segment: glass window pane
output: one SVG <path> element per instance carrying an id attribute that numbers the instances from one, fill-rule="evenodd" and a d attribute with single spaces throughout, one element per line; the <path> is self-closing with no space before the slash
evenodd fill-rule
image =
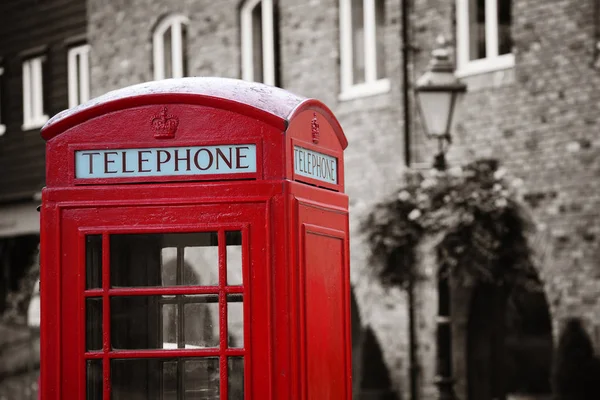
<path id="1" fill-rule="evenodd" d="M 228 357 L 228 396 L 229 400 L 244 400 L 244 361 L 243 357 Z"/>
<path id="2" fill-rule="evenodd" d="M 189 398 L 183 395 L 182 390 L 182 385 L 184 377 L 183 368 L 179 366 L 183 360 L 171 359 L 115 359 L 111 360 L 111 399 L 120 400 L 174 399 Z"/>
<path id="3" fill-rule="evenodd" d="M 188 64 L 187 37 L 188 34 L 187 29 L 187 25 L 182 23 L 181 27 L 182 39 L 182 55 L 183 71 L 183 75 L 184 77 L 188 76 Z"/>
<path id="4" fill-rule="evenodd" d="M 86 360 L 86 400 L 102 400 L 103 396 L 103 369 L 102 360 L 98 359 L 99 360 Z"/>
<path id="5" fill-rule="evenodd" d="M 179 319 L 178 307 L 177 304 L 169 303 L 171 304 L 162 304 L 162 340 L 163 346 L 161 347 L 167 349 L 172 348 L 178 348 L 178 328 L 180 324 Z"/>
<path id="6" fill-rule="evenodd" d="M 499 48 L 498 54 L 508 54 L 512 52 L 512 48 L 513 44 L 512 42 L 511 27 L 512 20 L 511 11 L 511 0 L 499 0 L 498 3 L 498 36 L 499 34 L 498 42 Z"/>
<path id="7" fill-rule="evenodd" d="M 86 289 L 93 289 L 102 287 L 102 235 L 86 235 Z"/>
<path id="8" fill-rule="evenodd" d="M 385 50 L 384 46 L 385 40 L 385 0 L 375 0 L 375 13 L 376 19 L 375 23 L 376 35 L 376 46 L 377 68 L 377 79 L 381 79 L 386 77 L 385 66 Z"/>
<path id="9" fill-rule="evenodd" d="M 102 305 L 102 298 L 86 298 L 86 351 L 95 351 L 102 350 L 103 346 L 102 347 L 103 326 L 102 322 L 103 318 L 102 313 L 103 308 Z"/>
<path id="10" fill-rule="evenodd" d="M 185 359 L 184 376 L 185 399 L 204 400 L 220 400 L 220 392 L 219 359 L 216 357 L 209 358 Z"/>
<path id="11" fill-rule="evenodd" d="M 484 58 L 486 57 L 485 25 L 485 0 L 469 0 L 469 6 L 468 10 L 469 14 L 469 59 L 474 60 Z"/>
<path id="12" fill-rule="evenodd" d="M 184 321 L 185 329 L 183 342 L 186 348 L 194 348 L 219 347 L 219 307 L 217 295 L 201 295 L 199 296 L 185 296 L 184 301 Z"/>
<path id="13" fill-rule="evenodd" d="M 253 80 L 256 82 L 263 82 L 263 53 L 262 48 L 263 44 L 262 27 L 262 2 L 258 2 L 252 11 L 252 37 L 253 75 Z"/>
<path id="14" fill-rule="evenodd" d="M 351 5 L 352 23 L 351 21 L 353 64 L 353 84 L 365 83 L 365 63 L 364 20 L 364 11 L 363 4 L 364 0 L 352 0 Z"/>
<path id="15" fill-rule="evenodd" d="M 111 235 L 110 240 L 111 251 L 110 257 L 111 267 L 111 287 L 166 286 L 184 285 L 193 286 L 218 285 L 218 236 L 216 232 L 202 232 L 200 233 L 137 234 Z"/>
<path id="16" fill-rule="evenodd" d="M 218 294 L 212 295 L 178 296 L 117 296 L 111 298 L 111 343 L 113 349 L 165 349 L 219 347 L 219 313 Z"/>
<path id="17" fill-rule="evenodd" d="M 163 348 L 163 343 L 160 326 L 162 319 L 160 313 L 162 312 L 161 307 L 161 296 L 124 296 L 110 298 L 111 310 L 111 343 L 113 349 L 154 349 Z"/>
<path id="18" fill-rule="evenodd" d="M 244 348 L 244 321 L 243 298 L 242 294 L 227 295 L 228 307 L 227 319 L 228 321 L 228 347 L 233 348 Z"/>
<path id="19" fill-rule="evenodd" d="M 180 361 L 164 361 L 162 367 L 162 395 L 161 400 L 178 400 L 178 368 Z"/>
<path id="20" fill-rule="evenodd" d="M 226 242 L 227 264 L 227 285 L 243 285 L 242 252 L 242 236 L 240 231 L 231 231 L 226 233 Z"/>
<path id="21" fill-rule="evenodd" d="M 163 58 L 164 66 L 165 78 L 173 78 L 172 51 L 172 27 L 169 27 L 163 35 L 163 39 L 164 59 Z"/>

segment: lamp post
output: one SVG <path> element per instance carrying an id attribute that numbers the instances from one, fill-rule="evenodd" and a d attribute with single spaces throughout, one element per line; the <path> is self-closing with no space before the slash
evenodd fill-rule
<path id="1" fill-rule="evenodd" d="M 459 81 L 454 74 L 454 66 L 450 59 L 448 48 L 443 38 L 438 38 L 439 47 L 432 52 L 433 57 L 425 73 L 417 80 L 415 88 L 415 95 L 423 122 L 425 132 L 428 137 L 438 140 L 439 150 L 434 159 L 434 168 L 441 170 L 446 169 L 445 148 L 451 141 L 450 131 L 453 123 L 459 97 L 466 91 L 466 86 Z M 452 400 L 457 399 L 453 390 L 452 363 L 451 300 L 448 272 L 440 269 L 438 273 L 438 314 L 436 319 L 437 331 L 437 343 L 436 384 L 438 388 L 438 400 Z"/>

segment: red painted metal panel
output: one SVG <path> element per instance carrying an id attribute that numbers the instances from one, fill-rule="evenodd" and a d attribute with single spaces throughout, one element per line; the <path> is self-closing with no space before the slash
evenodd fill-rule
<path id="1" fill-rule="evenodd" d="M 290 182 L 287 187 L 290 194 L 291 210 L 290 216 L 294 226 L 291 239 L 294 243 L 292 256 L 294 260 L 291 275 L 293 310 L 298 310 L 292 316 L 292 348 L 296 349 L 292 355 L 292 373 L 296 380 L 291 385 L 296 398 L 304 400 L 325 399 L 351 399 L 351 340 L 349 294 L 349 251 L 347 195 Z"/>
<path id="2" fill-rule="evenodd" d="M 345 232 L 327 229 L 317 225 L 302 224 L 302 263 L 301 267 L 302 275 L 301 283 L 303 287 L 301 306 L 303 310 L 306 333 L 305 352 L 306 359 L 305 366 L 307 398 L 312 400 L 341 399 L 347 398 L 347 389 L 345 385 L 345 342 L 339 338 L 344 338 L 344 294 L 343 290 L 345 257 L 344 250 Z"/>

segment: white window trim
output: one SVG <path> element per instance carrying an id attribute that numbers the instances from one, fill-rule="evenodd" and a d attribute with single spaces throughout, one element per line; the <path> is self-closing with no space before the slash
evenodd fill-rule
<path id="1" fill-rule="evenodd" d="M 486 30 L 485 34 L 486 38 L 486 58 L 469 61 L 469 0 L 456 0 L 457 54 L 457 67 L 456 76 L 462 77 L 511 68 L 515 66 L 515 59 L 513 53 L 498 55 L 498 36 L 497 3 L 500 0 L 486 0 L 485 7 Z"/>
<path id="2" fill-rule="evenodd" d="M 242 79 L 249 81 L 254 81 L 253 38 L 253 27 L 252 12 L 257 5 L 261 2 L 261 8 L 262 24 L 261 28 L 262 34 L 263 73 L 262 82 L 269 85 L 275 86 L 275 44 L 274 21 L 274 9 L 273 0 L 247 0 L 241 10 L 241 39 L 242 61 Z"/>
<path id="3" fill-rule="evenodd" d="M 3 67 L 0 67 L 0 116 L 1 118 L 2 112 L 2 98 L 3 94 L 1 91 L 1 82 L 4 71 Z M 0 136 L 4 135 L 4 134 L 6 131 L 6 127 L 0 117 L 0 135 Z"/>
<path id="4" fill-rule="evenodd" d="M 45 61 L 45 56 L 40 56 L 26 59 L 22 65 L 23 95 L 23 121 L 22 130 L 29 130 L 41 127 L 48 120 L 48 116 L 44 114 L 43 95 L 43 70 L 42 65 Z"/>
<path id="5" fill-rule="evenodd" d="M 74 107 L 87 101 L 90 99 L 89 59 L 90 45 L 86 44 L 71 48 L 68 52 L 68 103 L 70 108 Z"/>
<path id="6" fill-rule="evenodd" d="M 389 92 L 390 88 L 390 81 L 386 78 L 377 79 L 377 57 L 375 0 L 364 0 L 363 6 L 364 14 L 363 18 L 364 23 L 365 67 L 365 83 L 353 84 L 353 57 L 352 34 L 352 19 L 351 0 L 340 0 L 339 12 L 340 14 L 340 49 L 341 67 L 340 71 L 341 81 L 341 92 L 339 96 L 339 100 L 346 100 Z"/>
<path id="7" fill-rule="evenodd" d="M 158 24 L 153 33 L 153 47 L 154 79 L 156 80 L 165 79 L 164 50 L 164 35 L 168 28 L 172 28 L 171 35 L 171 49 L 173 78 L 181 78 L 184 74 L 183 46 L 185 45 L 182 38 L 182 26 L 190 24 L 188 18 L 181 15 L 173 15 L 166 18 Z"/>

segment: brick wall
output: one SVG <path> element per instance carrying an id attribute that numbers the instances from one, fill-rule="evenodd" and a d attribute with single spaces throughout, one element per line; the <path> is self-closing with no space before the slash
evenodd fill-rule
<path id="1" fill-rule="evenodd" d="M 524 179 L 525 199 L 529 204 L 538 230 L 531 238 L 552 316 L 555 341 L 563 321 L 569 317 L 582 317 L 596 346 L 600 350 L 600 270 L 598 265 L 600 258 L 600 216 L 598 209 L 600 198 L 600 143 L 598 131 L 600 100 L 600 71 L 592 66 L 595 45 L 593 1 L 557 0 L 546 1 L 513 0 L 513 33 L 516 61 L 513 69 L 464 78 L 468 88 L 463 114 L 454 134 L 454 142 L 449 153 L 449 163 L 459 164 L 480 157 L 493 157 L 499 159 L 511 175 Z M 442 34 L 453 39 L 454 2 L 435 0 L 414 0 L 415 43 L 422 49 L 416 56 L 417 71 L 424 71 L 435 36 Z M 455 332 L 464 332 L 465 315 L 455 315 Z M 434 154 L 429 144 L 421 143 L 417 153 Z M 466 368 L 454 354 L 457 375 Z M 465 388 L 460 376 L 456 391 L 463 397 Z M 432 358 L 423 360 L 425 370 L 432 368 Z M 432 291 L 426 304 L 434 304 L 436 293 Z M 421 332 L 432 339 L 432 332 Z M 469 302 L 466 294 L 461 301 Z"/>

